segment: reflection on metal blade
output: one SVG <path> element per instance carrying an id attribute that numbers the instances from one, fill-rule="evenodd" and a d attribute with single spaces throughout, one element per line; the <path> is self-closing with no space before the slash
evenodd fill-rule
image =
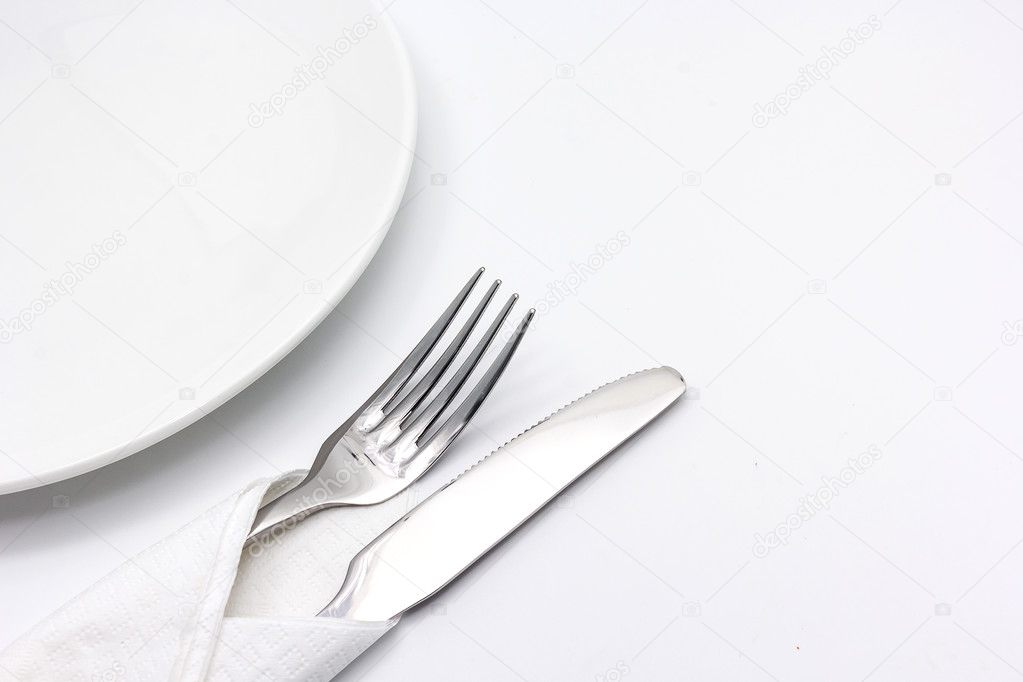
<path id="1" fill-rule="evenodd" d="M 599 388 L 567 406 L 509 442 L 417 506 L 367 546 L 352 562 L 341 592 L 321 614 L 365 621 L 383 621 L 395 617 L 445 586 L 586 471 L 656 417 L 684 393 L 686 384 L 678 372 L 668 366 L 635 373 Z"/>

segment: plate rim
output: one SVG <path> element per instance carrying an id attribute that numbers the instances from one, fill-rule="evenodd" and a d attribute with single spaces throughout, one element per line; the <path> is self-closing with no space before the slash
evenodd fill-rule
<path id="1" fill-rule="evenodd" d="M 324 281 L 323 304 L 313 309 L 306 319 L 260 360 L 206 399 L 197 399 L 188 411 L 153 428 L 146 427 L 141 433 L 119 444 L 64 464 L 33 472 L 20 462 L 13 460 L 26 475 L 0 480 L 0 495 L 7 495 L 52 485 L 94 471 L 138 453 L 187 428 L 220 407 L 247 388 L 288 355 L 336 308 L 363 274 L 390 230 L 408 186 L 415 157 L 414 151 L 418 135 L 418 93 L 410 55 L 393 20 L 377 0 L 362 0 L 375 9 L 376 18 L 386 30 L 385 34 L 392 45 L 400 75 L 400 86 L 410 102 L 398 138 L 409 140 L 408 152 L 403 155 L 404 162 L 397 170 L 398 178 L 390 204 L 389 217 L 376 231 L 372 238 L 361 245 L 356 252 L 340 265 L 354 263 L 347 278 L 340 279 L 328 289 L 329 279 Z"/>

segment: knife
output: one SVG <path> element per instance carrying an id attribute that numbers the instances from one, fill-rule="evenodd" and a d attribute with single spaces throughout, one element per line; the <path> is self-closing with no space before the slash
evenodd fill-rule
<path id="1" fill-rule="evenodd" d="M 353 559 L 339 593 L 319 615 L 366 623 L 395 622 L 401 614 L 437 593 L 543 507 L 580 476 L 649 423 L 685 393 L 685 382 L 679 373 L 668 366 L 634 373 L 605 385 L 567 405 L 501 447 L 423 501 L 371 542 Z"/>

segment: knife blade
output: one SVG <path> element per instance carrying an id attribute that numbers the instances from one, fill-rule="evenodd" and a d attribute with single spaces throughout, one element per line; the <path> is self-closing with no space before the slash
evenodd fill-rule
<path id="1" fill-rule="evenodd" d="M 650 422 L 685 393 L 685 381 L 674 368 L 662 367 L 634 373 L 605 385 L 570 403 L 493 452 L 415 507 L 365 547 L 352 561 L 338 596 L 318 615 L 370 622 L 389 621 L 441 590 L 579 477 Z"/>

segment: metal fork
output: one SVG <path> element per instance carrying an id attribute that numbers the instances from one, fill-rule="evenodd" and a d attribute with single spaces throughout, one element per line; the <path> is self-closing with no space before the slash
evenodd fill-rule
<path id="1" fill-rule="evenodd" d="M 535 311 L 531 309 L 522 319 L 479 381 L 440 427 L 434 428 L 502 327 L 519 295 L 513 293 L 466 359 L 460 364 L 440 391 L 426 400 L 461 350 L 502 282 L 496 279 L 438 359 L 411 390 L 401 393 L 450 325 L 485 270 L 480 267 L 405 360 L 362 407 L 325 440 L 304 479 L 288 491 L 264 505 L 257 513 L 248 540 L 252 540 L 271 529 L 283 529 L 318 511 L 335 506 L 377 504 L 394 496 L 412 484 L 439 458 L 475 414 L 500 377 L 522 339 Z"/>

